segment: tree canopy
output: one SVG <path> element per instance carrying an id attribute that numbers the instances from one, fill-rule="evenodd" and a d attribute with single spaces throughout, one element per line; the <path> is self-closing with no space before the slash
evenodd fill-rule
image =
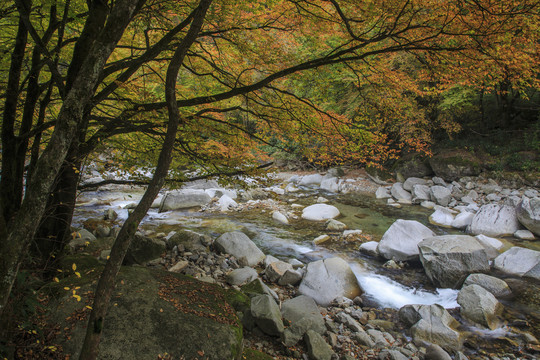
<path id="1" fill-rule="evenodd" d="M 0 91 L 2 95 L 2 164 L 0 184 L 0 272 L 1 278 L 0 313 L 8 299 L 18 268 L 32 247 L 46 257 L 61 251 L 69 234 L 79 175 L 85 159 L 105 153 L 110 166 L 133 172 L 155 168 L 151 201 L 167 176 L 182 179 L 186 170 L 222 171 L 252 168 L 268 157 L 268 149 L 292 152 L 320 166 L 343 163 L 380 163 L 405 151 L 428 151 L 435 131 L 458 132 L 464 111 L 477 108 L 486 96 L 497 96 L 501 105 L 500 123 L 507 126 L 514 121 L 516 99 L 531 99 L 538 88 L 539 2 L 534 0 L 268 0 L 264 1 L 210 0 L 87 0 L 13 0 L 0 3 Z M 123 236 L 128 238 L 146 211 L 143 204 Z M 531 108 L 529 117 L 537 118 L 538 107 Z M 482 111 L 481 122 L 488 121 Z"/>

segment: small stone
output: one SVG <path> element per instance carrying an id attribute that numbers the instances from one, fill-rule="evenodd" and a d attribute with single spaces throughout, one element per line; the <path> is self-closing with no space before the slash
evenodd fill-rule
<path id="1" fill-rule="evenodd" d="M 521 240 L 534 240 L 535 238 L 535 236 L 531 231 L 527 230 L 519 230 L 514 233 L 514 237 L 515 237 Z"/>
<path id="2" fill-rule="evenodd" d="M 325 234 L 323 235 L 321 235 L 314 239 L 313 242 L 314 245 L 319 245 L 330 240 L 330 236 Z"/>

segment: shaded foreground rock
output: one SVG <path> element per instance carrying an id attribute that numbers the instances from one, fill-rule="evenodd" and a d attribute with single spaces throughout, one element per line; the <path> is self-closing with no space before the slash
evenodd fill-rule
<path id="1" fill-rule="evenodd" d="M 279 307 L 270 295 L 258 295 L 251 299 L 251 315 L 255 321 L 255 324 L 265 333 L 272 336 L 278 336 L 283 332 L 284 328 Z"/>
<path id="2" fill-rule="evenodd" d="M 479 285 L 469 285 L 461 289 L 458 296 L 457 301 L 461 305 L 460 311 L 462 315 L 476 323 L 493 330 L 499 327 L 500 323 L 498 317 L 502 312 L 503 308 L 493 295 Z"/>
<path id="3" fill-rule="evenodd" d="M 101 359 L 130 359 L 153 358 L 166 353 L 175 358 L 198 358 L 203 351 L 206 358 L 219 360 L 224 359 L 238 359 L 242 350 L 242 330 L 234 308 L 243 295 L 233 290 L 224 290 L 218 286 L 200 282 L 182 275 L 138 267 L 123 267 L 119 274 L 116 289 L 113 296 L 115 306 L 110 306 L 103 329 L 99 355 Z M 80 288 L 79 293 L 83 298 L 81 302 L 76 301 L 67 294 L 55 304 L 54 320 L 63 329 L 67 318 L 75 313 L 84 314 L 89 311 L 85 309 L 86 293 L 91 288 L 87 285 Z M 56 340 L 70 358 L 78 358 L 86 329 L 86 320 L 73 322 L 73 329 L 65 330 Z"/>
<path id="4" fill-rule="evenodd" d="M 336 298 L 342 296 L 352 299 L 361 294 L 361 290 L 358 284 L 356 277 L 349 266 L 346 261 L 338 257 L 334 257 L 309 263 L 306 268 L 306 272 L 298 290 L 300 294 L 306 295 L 314 299 L 320 306 L 327 306 Z"/>
<path id="5" fill-rule="evenodd" d="M 466 279 L 464 283 L 464 287 L 470 285 L 478 285 L 485 289 L 496 297 L 506 297 L 511 296 L 512 292 L 508 285 L 505 281 L 495 277 L 484 274 L 470 274 Z"/>
<path id="6" fill-rule="evenodd" d="M 488 259 L 483 246 L 473 237 L 465 235 L 446 235 L 428 238 L 418 244 L 420 251 L 420 259 L 427 275 L 436 286 L 456 288 L 460 287 L 467 276 L 472 273 L 479 272 L 486 272 L 490 270 Z"/>
<path id="7" fill-rule="evenodd" d="M 309 330 L 304 337 L 305 342 L 307 346 L 310 359 L 317 360 L 331 360 L 333 353 L 330 347 L 321 336 L 313 330 Z"/>
<path id="8" fill-rule="evenodd" d="M 411 326 L 410 331 L 415 343 L 423 345 L 430 343 L 437 344 L 444 348 L 459 349 L 462 344 L 462 335 L 456 330 L 459 325 L 458 321 L 451 316 L 441 305 L 435 304 L 433 305 L 406 305 L 399 310 L 399 314 L 400 318 L 406 325 Z"/>
<path id="9" fill-rule="evenodd" d="M 284 302 L 283 303 L 281 308 L 282 318 L 290 322 L 290 326 L 284 331 L 282 339 L 286 346 L 291 346 L 297 343 L 304 335 L 308 330 L 312 330 L 322 335 L 326 330 L 324 321 L 314 300 L 307 296 L 302 295 Z"/>

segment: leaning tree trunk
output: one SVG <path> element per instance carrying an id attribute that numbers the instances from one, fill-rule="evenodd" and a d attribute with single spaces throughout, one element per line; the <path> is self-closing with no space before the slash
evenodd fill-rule
<path id="1" fill-rule="evenodd" d="M 88 323 L 85 339 L 81 351 L 79 360 L 93 360 L 97 358 L 100 340 L 106 314 L 115 285 L 115 280 L 131 242 L 140 222 L 146 214 L 156 196 L 162 187 L 168 172 L 172 157 L 176 135 L 180 120 L 175 91 L 178 72 L 188 50 L 195 40 L 202 27 L 206 12 L 213 0 L 201 0 L 197 9 L 189 30 L 175 52 L 167 70 L 166 83 L 166 99 L 169 118 L 167 131 L 158 160 L 157 166 L 152 179 L 140 202 L 125 222 L 120 231 L 111 250 L 110 257 L 100 278 L 95 293 L 94 301 Z"/>
<path id="2" fill-rule="evenodd" d="M 116 46 L 132 17 L 145 0 L 134 1 L 130 0 L 120 0 L 115 2 L 104 29 L 100 34 L 98 41 L 94 42 L 88 57 L 83 63 L 77 79 L 66 96 L 57 119 L 56 125 L 48 145 L 38 161 L 20 209 L 9 223 L 5 223 L 0 232 L 0 317 L 7 302 L 20 265 L 27 253 L 30 242 L 37 230 L 39 220 L 43 217 L 49 195 L 66 155 L 83 117 L 83 113 L 93 94 L 100 75 L 108 58 Z M 29 10 L 21 0 L 16 0 L 19 12 L 28 19 Z"/>

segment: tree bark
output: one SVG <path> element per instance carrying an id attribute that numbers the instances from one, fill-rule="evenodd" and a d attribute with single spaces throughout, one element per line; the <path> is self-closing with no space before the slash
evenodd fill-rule
<path id="1" fill-rule="evenodd" d="M 21 17 L 19 21 L 14 48 L 12 53 L 9 74 L 6 91 L 2 124 L 2 162 L 0 186 L 0 202 L 5 222 L 8 223 L 15 212 L 19 209 L 22 199 L 22 178 L 19 185 L 17 178 L 17 168 L 16 164 L 17 148 L 17 141 L 15 135 L 15 126 L 18 100 L 19 98 L 19 85 L 28 35 L 28 31 Z M 26 5 L 30 5 L 27 0 Z M 20 190 L 16 189 L 20 186 Z"/>
<path id="2" fill-rule="evenodd" d="M 120 231 L 111 250 L 111 254 L 98 283 L 94 298 L 93 309 L 90 315 L 85 338 L 79 360 L 93 360 L 97 358 L 102 331 L 106 314 L 115 285 L 115 280 L 131 242 L 140 222 L 146 214 L 156 196 L 163 185 L 168 172 L 172 157 L 176 135 L 180 121 L 180 117 L 177 106 L 175 89 L 179 70 L 188 50 L 195 40 L 202 27 L 206 12 L 213 0 L 201 0 L 188 32 L 175 52 L 167 70 L 166 81 L 166 99 L 169 118 L 167 131 L 158 160 L 157 166 L 152 179 L 140 202 L 125 222 Z"/>
<path id="3" fill-rule="evenodd" d="M 37 162 L 35 170 L 20 209 L 7 225 L 7 233 L 0 240 L 0 317 L 7 302 L 20 265 L 27 253 L 29 244 L 37 230 L 39 220 L 44 214 L 48 198 L 53 185 L 74 137 L 83 118 L 83 113 L 93 94 L 100 75 L 107 60 L 116 46 L 129 22 L 144 1 L 120 0 L 115 2 L 114 6 L 108 18 L 107 23 L 97 40 L 93 44 L 88 56 L 82 65 L 78 76 L 69 92 L 66 96 L 59 113 L 55 128 L 48 145 Z M 25 6 L 18 0 L 16 5 Z"/>

